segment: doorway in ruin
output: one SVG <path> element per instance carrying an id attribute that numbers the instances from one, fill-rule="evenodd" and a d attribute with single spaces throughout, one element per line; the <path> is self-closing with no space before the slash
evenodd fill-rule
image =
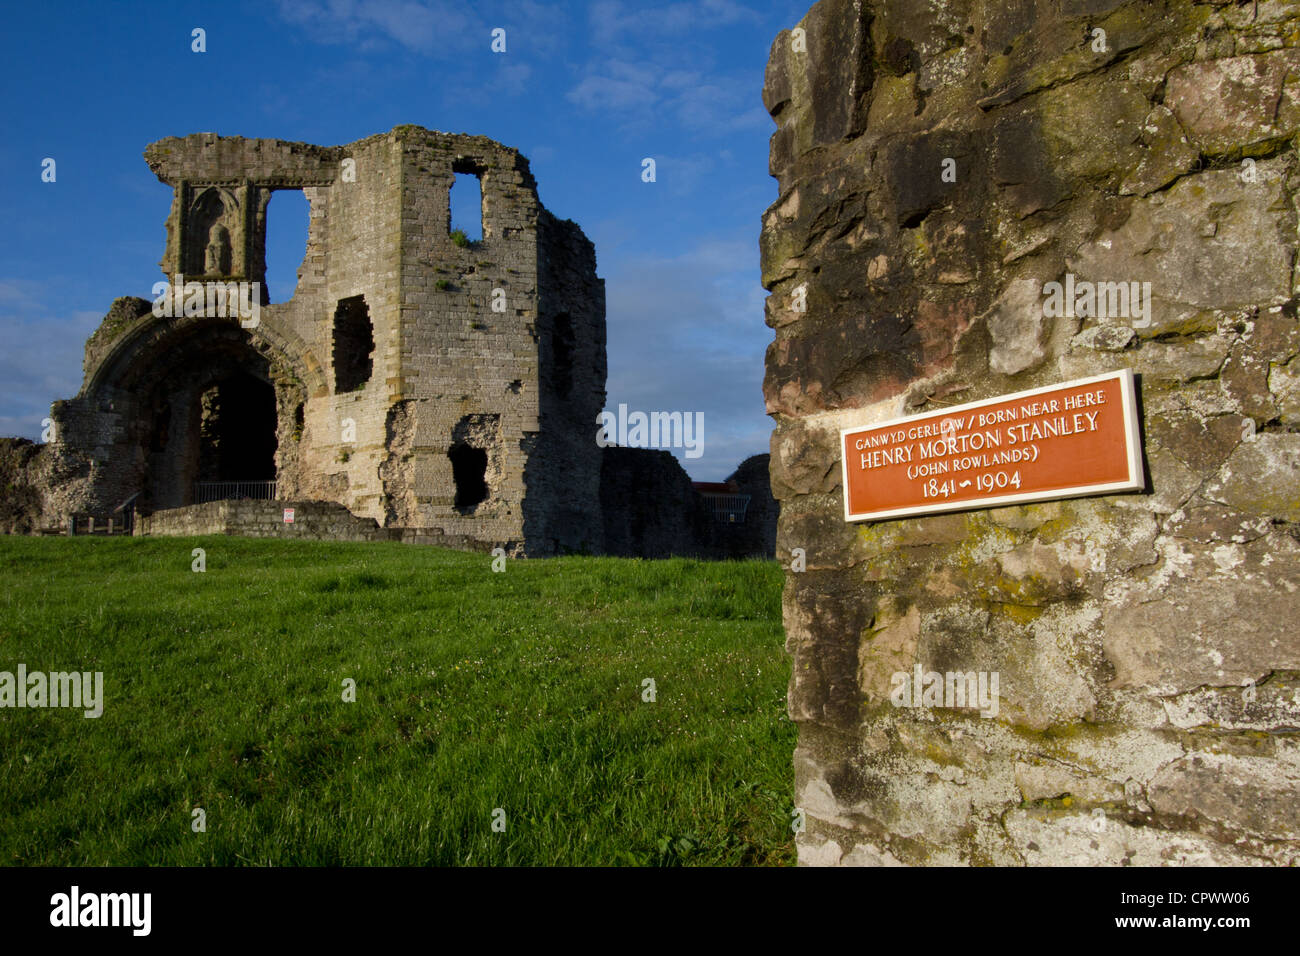
<path id="1" fill-rule="evenodd" d="M 154 510 L 227 499 L 268 499 L 276 497 L 277 459 L 280 432 L 280 407 L 266 357 L 253 347 L 236 323 L 197 330 L 177 342 L 159 360 L 144 405 L 142 442 L 146 457 L 141 491 L 143 507 Z"/>
<path id="2" fill-rule="evenodd" d="M 453 503 L 454 510 L 461 515 L 477 514 L 482 506 L 490 506 L 494 490 L 499 488 L 504 478 L 504 458 L 500 414 L 477 414 L 465 416 L 457 423 L 452 432 L 452 442 L 447 453 L 450 461 L 455 495 Z"/>
<path id="3" fill-rule="evenodd" d="M 203 482 L 269 482 L 275 480 L 276 424 L 276 402 L 273 386 L 247 373 L 238 372 L 211 384 L 199 398 L 198 481 Z"/>

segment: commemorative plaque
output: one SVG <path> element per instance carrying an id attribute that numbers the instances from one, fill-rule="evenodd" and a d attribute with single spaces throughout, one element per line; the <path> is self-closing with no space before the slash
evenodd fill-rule
<path id="1" fill-rule="evenodd" d="M 1133 373 L 1124 370 L 841 431 L 845 521 L 875 520 L 1025 503 L 1034 501 L 1141 490 L 1144 483 Z"/>

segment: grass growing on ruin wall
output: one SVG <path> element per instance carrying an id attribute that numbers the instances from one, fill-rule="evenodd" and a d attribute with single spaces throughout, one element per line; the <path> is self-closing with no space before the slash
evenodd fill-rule
<path id="1" fill-rule="evenodd" d="M 789 665 L 782 647 L 779 567 L 773 562 L 638 561 L 600 557 L 508 562 L 505 573 L 491 573 L 491 557 L 408 545 L 268 541 L 231 538 L 74 540 L 0 537 L 0 671 L 103 671 L 105 707 L 99 720 L 68 710 L 0 709 L 0 864 L 438 864 L 790 864 L 794 728 L 784 714 Z M 206 833 L 191 832 L 192 809 L 206 810 Z M 206 549 L 206 573 L 191 571 L 194 547 Z M 356 680 L 356 703 L 342 701 L 344 678 Z M 656 681 L 657 700 L 642 701 L 644 678 Z M 505 833 L 491 829 L 495 808 L 505 810 Z"/>

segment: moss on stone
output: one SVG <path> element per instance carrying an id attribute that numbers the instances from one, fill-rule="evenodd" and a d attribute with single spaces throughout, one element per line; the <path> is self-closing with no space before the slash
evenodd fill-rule
<path id="1" fill-rule="evenodd" d="M 1045 610 L 1042 606 L 1024 605 L 1008 603 L 994 605 L 1001 614 L 1021 625 L 1027 625 L 1041 617 Z"/>

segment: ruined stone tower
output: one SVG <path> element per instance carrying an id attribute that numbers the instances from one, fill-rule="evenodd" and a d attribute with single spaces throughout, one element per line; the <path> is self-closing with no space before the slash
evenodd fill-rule
<path id="1" fill-rule="evenodd" d="M 53 407 L 58 436 L 50 468 L 50 513 L 105 512 L 134 495 L 146 512 L 191 505 L 202 482 L 274 482 L 274 499 L 334 501 L 387 527 L 424 529 L 532 554 L 601 548 L 600 449 L 591 437 L 605 398 L 605 286 L 595 273 L 595 250 L 575 223 L 557 220 L 542 207 L 525 157 L 487 138 L 401 127 L 342 147 L 198 134 L 155 142 L 144 153 L 149 166 L 174 192 L 161 267 L 170 283 L 258 283 L 255 319 L 213 306 L 211 293 L 188 308 L 188 287 L 174 295 L 174 314 L 158 316 L 155 299 L 120 298 L 86 346 L 84 385 L 77 397 Z M 266 214 L 274 190 L 302 189 L 311 207 L 306 254 L 292 299 L 271 305 L 264 293 Z M 470 243 L 451 236 L 449 195 L 455 172 L 477 175 L 482 191 L 482 241 Z"/>

